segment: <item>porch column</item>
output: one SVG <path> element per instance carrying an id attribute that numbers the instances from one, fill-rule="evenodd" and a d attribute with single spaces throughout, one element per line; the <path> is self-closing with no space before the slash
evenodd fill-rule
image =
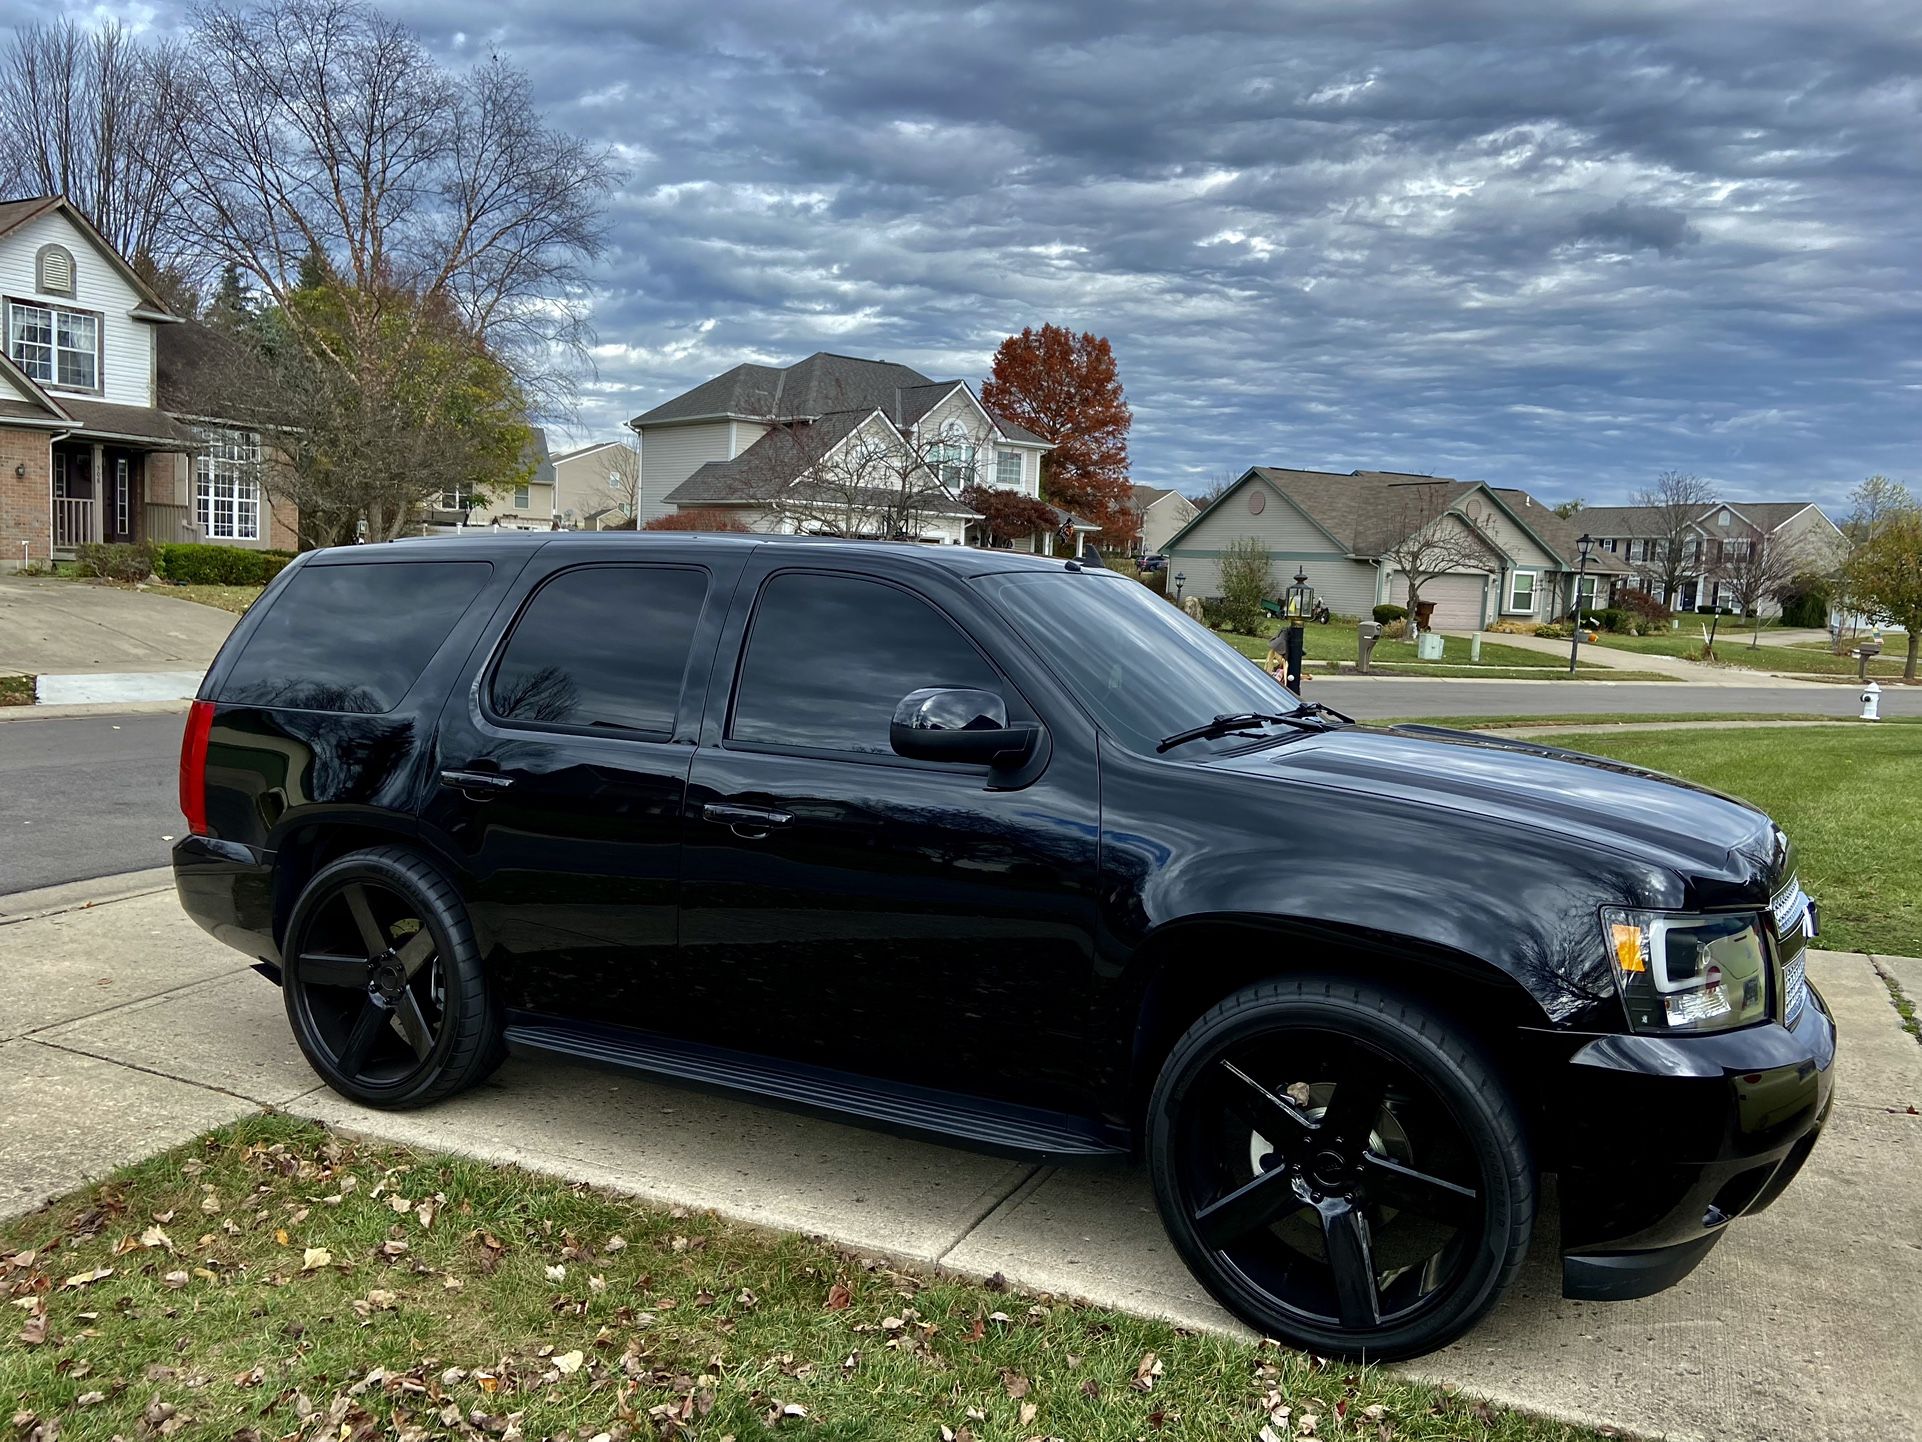
<path id="1" fill-rule="evenodd" d="M 91 539 L 97 543 L 104 539 L 104 527 L 107 502 L 107 482 L 104 463 L 104 447 L 96 441 L 91 448 L 92 491 L 94 498 L 91 529 L 92 533 Z"/>

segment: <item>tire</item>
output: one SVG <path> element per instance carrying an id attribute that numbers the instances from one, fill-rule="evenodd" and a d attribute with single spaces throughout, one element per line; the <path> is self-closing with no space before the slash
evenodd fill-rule
<path id="1" fill-rule="evenodd" d="M 1262 1334 L 1315 1353 L 1369 1361 L 1405 1358 L 1435 1350 L 1467 1332 L 1494 1304 L 1523 1265 L 1535 1215 L 1535 1176 L 1520 1117 L 1497 1072 L 1470 1039 L 1415 1001 L 1366 984 L 1326 978 L 1292 978 L 1251 985 L 1210 1009 L 1174 1044 L 1148 1105 L 1146 1150 L 1158 1204 L 1170 1238 L 1197 1277 L 1227 1309 Z"/>
<path id="2" fill-rule="evenodd" d="M 384 1110 L 425 1106 L 482 1081 L 505 1057 L 499 1014 L 464 907 L 451 883 L 425 859 L 400 847 L 384 847 L 343 856 L 315 873 L 297 900 L 283 940 L 282 991 L 293 1034 L 311 1066 L 328 1086 L 348 1099 Z"/>

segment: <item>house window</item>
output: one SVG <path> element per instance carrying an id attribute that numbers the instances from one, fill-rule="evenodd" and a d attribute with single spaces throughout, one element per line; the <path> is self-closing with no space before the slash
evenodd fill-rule
<path id="1" fill-rule="evenodd" d="M 443 492 L 441 499 L 441 508 L 448 510 L 468 510 L 478 504 L 478 498 L 473 491 L 458 485 Z"/>
<path id="2" fill-rule="evenodd" d="M 1002 450 L 997 452 L 996 461 L 996 481 L 999 486 L 1009 489 L 1019 490 L 1021 485 L 1021 456 L 1019 452 Z"/>
<path id="3" fill-rule="evenodd" d="M 204 537 L 217 540 L 254 540 L 260 537 L 259 438 L 256 432 L 211 427 L 201 432 L 205 446 L 195 457 L 197 522 Z"/>
<path id="4" fill-rule="evenodd" d="M 528 509 L 531 503 L 531 493 L 529 484 L 521 484 L 515 488 L 513 504 L 518 509 Z"/>
<path id="5" fill-rule="evenodd" d="M 1511 612 L 1532 613 L 1535 607 L 1534 595 L 1537 573 L 1532 571 L 1516 571 L 1511 579 L 1511 588 L 1506 609 Z"/>
<path id="6" fill-rule="evenodd" d="M 1596 608 L 1596 599 L 1600 577 L 1595 575 L 1579 576 L 1578 585 L 1578 608 L 1584 612 Z"/>
<path id="7" fill-rule="evenodd" d="M 1753 538 L 1734 538 L 1724 542 L 1726 560 L 1737 561 L 1748 559 L 1753 552 Z"/>
<path id="8" fill-rule="evenodd" d="M 73 255 L 65 247 L 55 244 L 41 246 L 36 258 L 36 288 L 40 293 L 68 296 L 74 296 L 75 278 Z"/>
<path id="9" fill-rule="evenodd" d="M 950 421 L 928 449 L 927 464 L 941 484 L 951 487 L 964 487 L 973 483 L 975 476 L 976 449 L 964 430 Z"/>
<path id="10" fill-rule="evenodd" d="M 30 377 L 42 383 L 83 390 L 98 390 L 99 352 L 99 318 L 94 314 L 9 301 L 9 355 Z"/>

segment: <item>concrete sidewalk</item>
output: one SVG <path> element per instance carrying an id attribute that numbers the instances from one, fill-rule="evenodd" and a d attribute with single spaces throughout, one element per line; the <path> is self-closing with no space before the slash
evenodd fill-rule
<path id="1" fill-rule="evenodd" d="M 182 916 L 161 872 L 0 899 L 0 1215 L 266 1104 L 407 1144 L 499 1160 L 899 1256 L 1221 1330 L 1240 1330 L 1195 1284 L 1166 1242 L 1142 1171 L 1128 1164 L 1041 1168 L 596 1072 L 514 1062 L 479 1090 L 421 1113 L 371 1113 L 319 1088 L 289 1037 L 278 992 Z M 1844 1033 L 1835 1116 L 1807 1171 L 1767 1215 L 1739 1223 L 1690 1280 L 1637 1304 L 1575 1304 L 1559 1298 L 1552 1205 L 1518 1289 L 1468 1339 L 1406 1370 L 1507 1404 L 1644 1434 L 1750 1442 L 1846 1437 L 1864 1442 L 1914 1442 L 1913 1388 L 1922 1370 L 1922 1116 L 1922 1047 L 1901 1029 L 1882 976 L 1862 955 L 1817 952 L 1810 966 Z M 1922 964 L 1896 962 L 1885 969 L 1922 980 Z"/>

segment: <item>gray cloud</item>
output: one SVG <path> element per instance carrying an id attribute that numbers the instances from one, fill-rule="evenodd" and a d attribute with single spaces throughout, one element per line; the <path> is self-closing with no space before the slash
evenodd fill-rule
<path id="1" fill-rule="evenodd" d="M 1254 462 L 1443 471 L 1597 501 L 1622 499 L 1662 468 L 1694 470 L 1750 495 L 1836 497 L 1872 469 L 1914 479 L 1922 383 L 1922 152 L 1913 141 L 1922 72 L 1922 15 L 1906 0 L 1872 0 L 1812 12 L 1802 0 L 1758 0 L 1736 16 L 1713 0 L 1480 0 L 1447 8 L 1418 3 L 988 3 L 961 10 L 889 0 L 600 0 L 563 6 L 408 0 L 393 7 L 455 64 L 500 52 L 527 69 L 555 120 L 618 147 L 630 174 L 610 205 L 614 239 L 595 302 L 600 371 L 581 419 L 592 434 L 741 359 L 791 360 L 821 348 L 900 359 L 932 373 L 979 379 L 1005 333 L 1050 319 L 1110 336 L 1135 413 L 1136 479 L 1190 485 Z"/>

